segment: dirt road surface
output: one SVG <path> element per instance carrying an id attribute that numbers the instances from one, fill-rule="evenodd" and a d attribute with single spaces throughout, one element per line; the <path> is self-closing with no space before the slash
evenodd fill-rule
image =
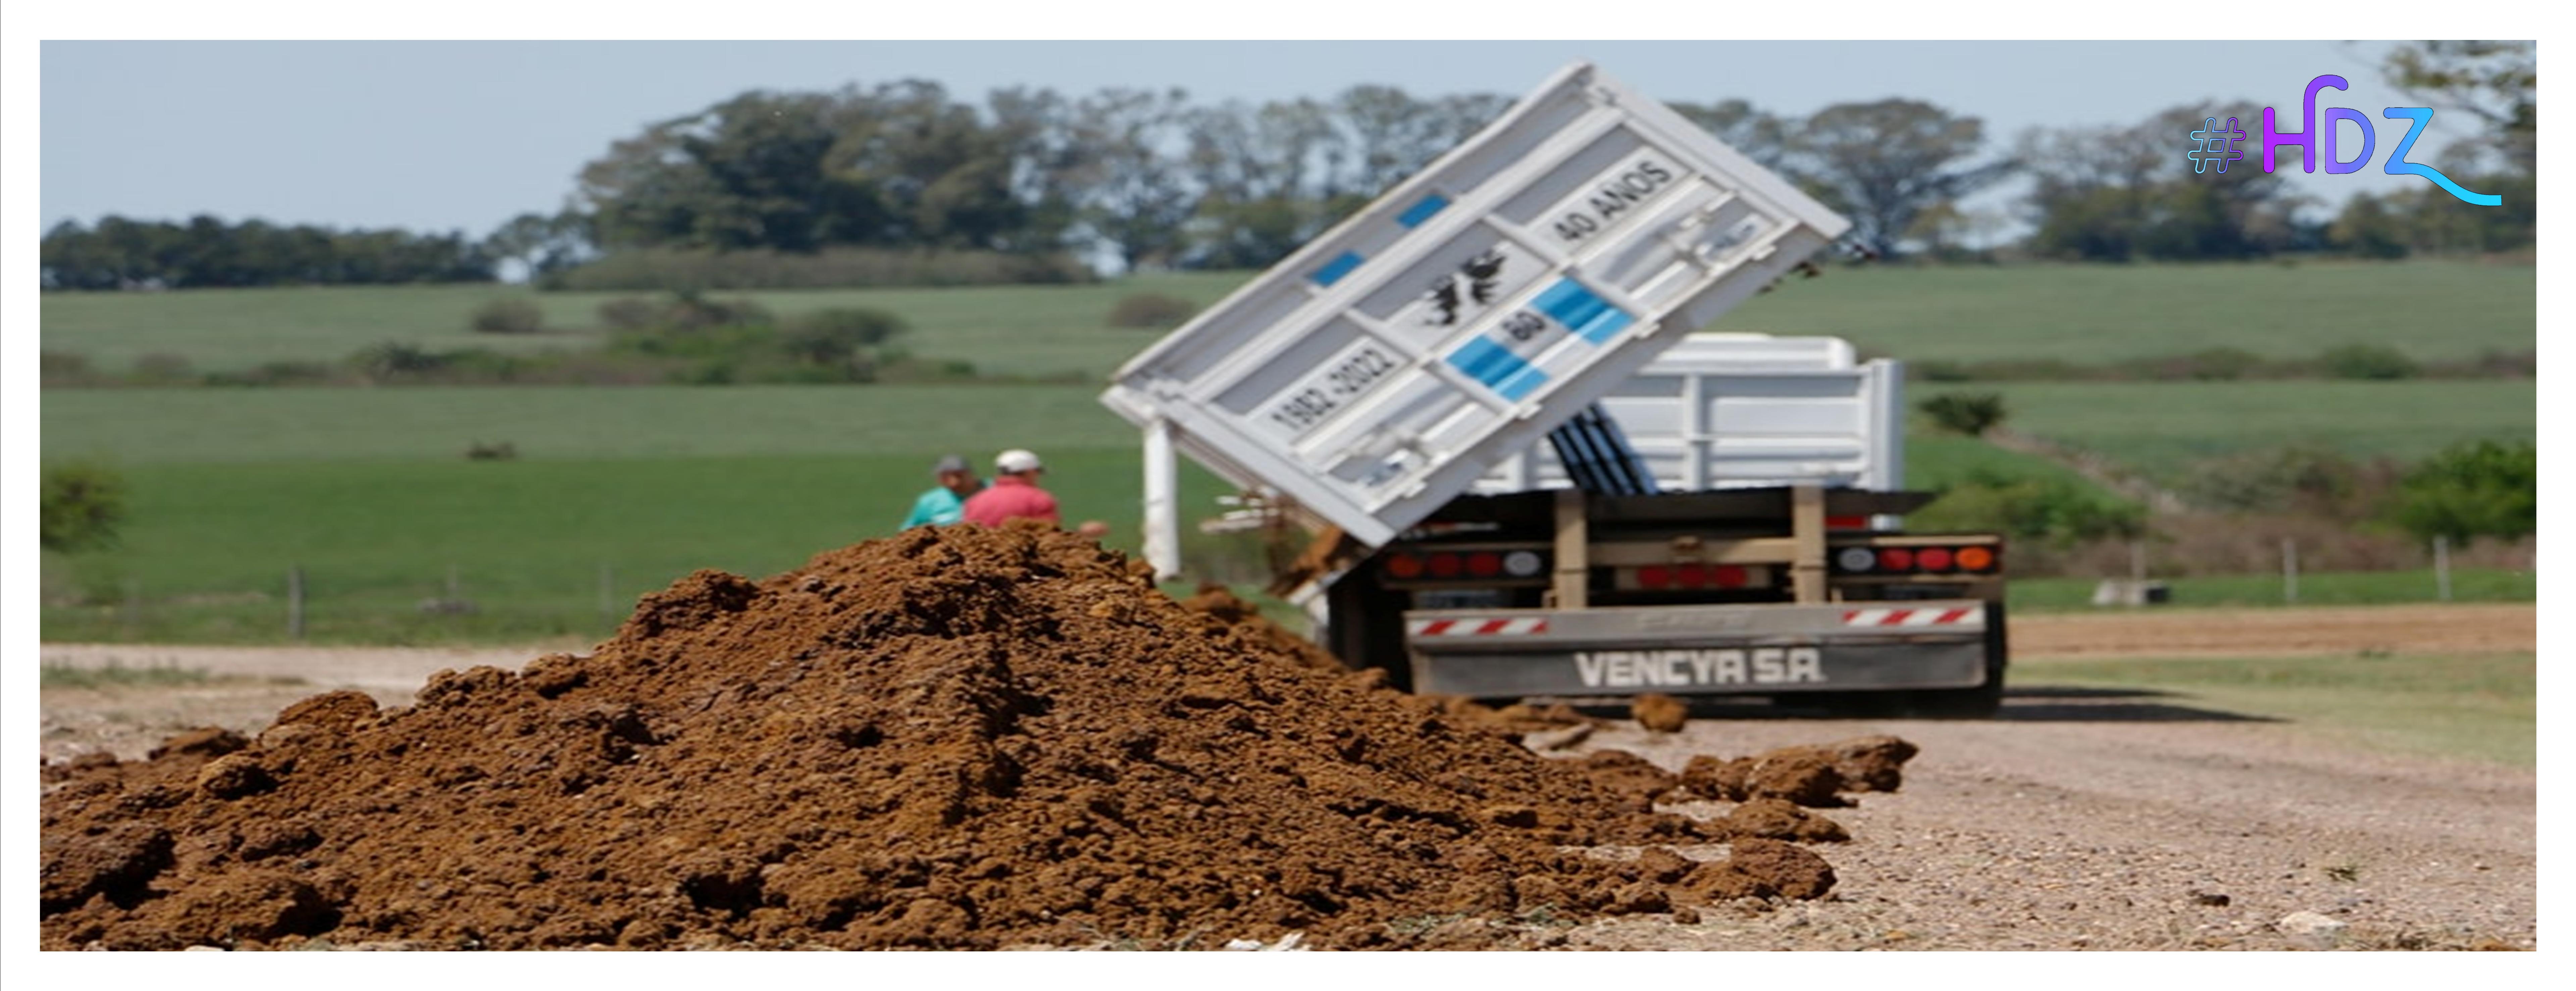
<path id="1" fill-rule="evenodd" d="M 1629 949 L 2536 949 L 2536 774 L 2525 769 L 2357 752 L 2281 723 L 2160 698 L 2046 689 L 2048 660 L 2110 656 L 2534 650 L 2534 606 L 2461 605 L 2358 609 L 2191 611 L 2015 617 L 2017 684 L 1998 719 L 1978 722 L 1781 719 L 1756 706 L 1705 710 L 1678 734 L 1648 734 L 1629 721 L 1595 732 L 1585 749 L 1623 748 L 1675 770 L 1697 753 L 1733 757 L 1777 747 L 1891 732 L 1921 746 L 1898 793 L 1861 795 L 1857 808 L 1827 810 L 1855 839 L 1824 848 L 1840 879 L 1827 899 L 1758 909 L 1717 909 L 1686 925 L 1658 916 L 1576 926 L 1527 924 L 1529 947 Z M 397 706 L 435 670 L 485 664 L 513 668 L 544 651 L 166 647 L 47 644 L 41 654 L 49 666 L 201 669 L 220 678 L 165 687 L 45 688 L 42 751 L 49 762 L 103 749 L 131 759 L 174 731 L 209 724 L 256 732 L 284 705 L 330 688 L 355 687 Z"/>

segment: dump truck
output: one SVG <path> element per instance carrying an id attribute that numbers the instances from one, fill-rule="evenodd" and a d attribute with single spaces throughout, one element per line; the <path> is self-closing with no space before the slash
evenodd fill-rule
<path id="1" fill-rule="evenodd" d="M 1276 588 L 1316 616 L 1318 641 L 1351 665 L 1384 669 L 1400 688 L 1489 699 L 1633 695 L 1754 696 L 1843 710 L 1976 717 L 2000 701 L 2005 657 L 2001 537 L 1991 534 L 1908 534 L 1900 522 L 1930 496 L 1901 490 L 1902 367 L 1886 359 L 1858 362 L 1840 340 L 1692 333 L 1812 262 L 1850 223 L 1654 100 L 1580 61 L 1561 70 L 1481 131 L 1126 363 L 1100 400 L 1144 432 L 1145 557 L 1164 576 L 1178 572 L 1176 453 L 1252 493 L 1317 535 L 1300 568 Z"/>

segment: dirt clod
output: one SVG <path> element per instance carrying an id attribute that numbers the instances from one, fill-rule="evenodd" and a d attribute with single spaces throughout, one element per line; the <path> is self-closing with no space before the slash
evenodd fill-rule
<path id="1" fill-rule="evenodd" d="M 1646 693 L 1635 697 L 1631 706 L 1632 717 L 1647 731 L 1657 733 L 1677 733 L 1687 725 L 1688 709 L 1684 703 L 1670 695 L 1655 693 Z"/>
<path id="2" fill-rule="evenodd" d="M 1878 735 L 1819 745 L 1780 748 L 1749 757 L 1727 760 L 1707 755 L 1693 756 L 1682 772 L 1679 784 L 1694 795 L 1726 801 L 1745 801 L 1757 798 L 1777 798 L 1811 808 L 1843 807 L 1851 804 L 1841 792 L 1896 791 L 1902 782 L 1902 765 L 1918 753 L 1916 746 L 1898 737 Z"/>
<path id="3" fill-rule="evenodd" d="M 44 946 L 157 949 L 397 942 L 451 948 L 930 947 L 1220 945 L 1231 938 L 1355 947 L 1404 945 L 1406 930 L 1472 946 L 1517 928 L 1399 925 L 1448 917 L 1510 921 L 1660 913 L 1742 897 L 1818 898 L 1833 882 L 1821 858 L 1787 843 L 1735 836 L 1729 860 L 1694 863 L 1669 852 L 1621 862 L 1582 851 L 1610 843 L 1654 850 L 1731 835 L 1722 827 L 1651 810 L 1676 778 L 1630 754 L 1551 761 L 1435 700 L 1396 694 L 1278 643 L 1243 615 L 1189 608 L 1153 590 L 1150 577 L 1086 539 L 1040 529 L 927 528 L 825 554 L 763 582 L 703 570 L 643 599 L 617 635 L 588 655 L 542 657 L 518 673 L 487 666 L 438 673 L 409 706 L 383 710 L 343 692 L 300 702 L 257 738 L 171 749 L 151 760 L 74 768 L 43 797 Z"/>

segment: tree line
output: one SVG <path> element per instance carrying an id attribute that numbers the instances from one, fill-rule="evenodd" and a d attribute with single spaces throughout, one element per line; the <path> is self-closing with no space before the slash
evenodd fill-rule
<path id="1" fill-rule="evenodd" d="M 311 225 L 277 226 L 255 219 L 234 225 L 202 214 L 184 223 L 106 217 L 93 227 L 66 220 L 45 233 L 40 252 L 43 284 L 48 289 L 98 290 L 315 285 L 488 282 L 497 278 L 496 261 L 483 241 L 460 232 L 421 234 L 397 229 L 341 230 Z"/>
<path id="2" fill-rule="evenodd" d="M 201 216 L 184 225 L 105 218 L 94 228 L 67 221 L 46 235 L 42 256 L 49 288 L 490 281 L 508 267 L 543 282 L 611 257 L 683 258 L 762 253 L 785 258 L 869 252 L 977 258 L 1111 258 L 1119 268 L 1258 268 L 1276 261 L 1500 115 L 1511 101 L 1494 93 L 1419 98 L 1393 86 L 1357 85 L 1331 98 L 1195 104 L 1183 90 L 1106 89 L 1084 97 L 1031 88 L 997 90 L 980 104 L 959 100 L 934 81 L 911 80 L 828 92 L 748 92 L 618 141 L 582 169 L 562 211 L 519 215 L 482 238 L 225 223 Z M 1921 100 L 1892 99 L 1831 105 L 1803 118 L 1774 114 L 1740 100 L 1669 103 L 1686 118 L 1854 220 L 1848 247 L 1881 258 L 2038 258 L 2099 261 L 2244 259 L 2300 251 L 2388 258 L 2416 252 L 2484 252 L 2529 247 L 2533 236 L 2536 59 L 2529 43 L 2427 42 L 2397 48 L 2382 69 L 2387 83 L 2480 131 L 2439 152 L 2439 166 L 2475 189 L 2503 192 L 2504 207 L 2471 207 L 2434 188 L 2354 197 L 2331 219 L 2313 219 L 2286 176 L 2253 165 L 2259 149 L 2224 175 L 2194 174 L 2183 155 L 2188 133 L 2207 119 L 2260 120 L 2253 103 L 2178 105 L 2130 126 L 2032 130 L 2009 142 L 1991 142 L 1982 121 Z M 1973 195 L 2016 179 L 2020 192 L 1999 209 L 1964 206 Z M 996 278 L 1057 268 L 984 263 Z M 844 264 L 838 272 L 914 267 Z"/>

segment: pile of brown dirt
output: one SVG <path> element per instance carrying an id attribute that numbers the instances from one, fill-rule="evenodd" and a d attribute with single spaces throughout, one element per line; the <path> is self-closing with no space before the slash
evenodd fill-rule
<path id="1" fill-rule="evenodd" d="M 1325 671 L 1346 672 L 1352 670 L 1338 658 L 1306 638 L 1290 631 L 1263 615 L 1258 606 L 1242 599 L 1221 585 L 1203 585 L 1197 593 L 1179 602 L 1183 607 L 1212 617 L 1232 628 L 1235 634 L 1262 644 L 1275 652 L 1289 656 L 1310 667 Z"/>
<path id="2" fill-rule="evenodd" d="M 209 734 L 142 762 L 53 768 L 42 806 L 42 946 L 150 949 L 392 941 L 418 947 L 990 947 L 1114 942 L 1205 947 L 1302 931 L 1317 946 L 1404 946 L 1396 921 L 1453 915 L 1493 919 L 1663 912 L 1741 897 L 1818 897 L 1833 884 L 1825 861 L 1793 844 L 1742 837 L 1726 861 L 1691 861 L 1664 846 L 1746 834 L 1653 810 L 1637 766 L 1603 757 L 1636 785 L 1605 790 L 1581 764 L 1545 759 L 1426 700 L 1313 667 L 1242 625 L 1181 607 L 1123 558 L 1067 533 L 929 528 L 832 552 L 763 582 L 703 571 L 643 599 L 617 636 L 588 656 L 543 656 L 516 673 L 485 667 L 433 676 L 411 707 L 383 710 L 360 692 L 325 693 L 291 707 L 254 739 Z M 1594 856 L 1584 846 L 1643 846 L 1633 860 Z"/>

